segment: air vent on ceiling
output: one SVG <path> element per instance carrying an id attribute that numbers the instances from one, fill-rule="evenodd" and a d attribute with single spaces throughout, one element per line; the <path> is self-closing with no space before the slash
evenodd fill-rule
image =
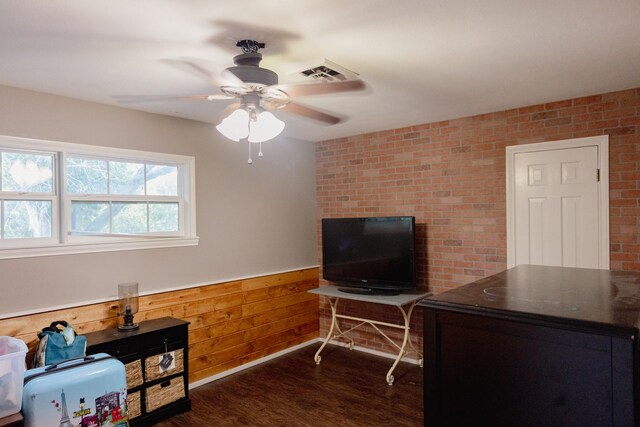
<path id="1" fill-rule="evenodd" d="M 307 80 L 310 79 L 327 81 L 329 82 L 338 81 L 353 80 L 357 78 L 358 74 L 330 61 L 325 59 L 324 62 L 318 65 L 310 67 L 300 72 L 299 75 L 300 76 Z"/>

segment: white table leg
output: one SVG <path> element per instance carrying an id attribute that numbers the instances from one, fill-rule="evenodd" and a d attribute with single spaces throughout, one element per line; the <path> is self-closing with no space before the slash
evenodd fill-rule
<path id="1" fill-rule="evenodd" d="M 332 316 L 330 329 L 324 341 L 321 346 L 317 351 L 314 357 L 315 364 L 320 364 L 321 360 L 320 354 L 326 345 L 333 336 L 333 332 L 337 325 L 337 308 L 338 298 L 333 299 L 328 297 L 332 312 Z M 339 331 L 339 326 L 337 328 Z"/>
<path id="2" fill-rule="evenodd" d="M 413 349 L 413 346 L 410 341 L 410 320 L 412 312 L 416 302 L 413 302 L 410 306 L 408 311 L 406 313 L 402 306 L 398 307 L 403 316 L 404 320 L 404 335 L 402 344 L 399 350 L 398 355 L 389 371 L 386 376 L 386 380 L 389 385 L 393 385 L 394 380 L 394 376 L 392 374 L 398 364 L 406 352 L 407 342 Z"/>

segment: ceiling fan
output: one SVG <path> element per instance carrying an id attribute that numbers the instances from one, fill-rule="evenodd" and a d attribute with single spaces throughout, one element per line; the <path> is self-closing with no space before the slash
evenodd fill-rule
<path id="1" fill-rule="evenodd" d="M 225 69 L 222 73 L 222 78 L 231 84 L 220 86 L 220 95 L 203 96 L 209 100 L 238 98 L 240 102 L 231 106 L 260 106 L 268 110 L 282 110 L 330 125 L 337 124 L 343 120 L 340 118 L 293 102 L 291 98 L 361 90 L 365 88 L 364 82 L 360 80 L 352 80 L 329 82 L 320 81 L 308 83 L 279 84 L 277 74 L 271 70 L 260 67 L 259 64 L 262 59 L 262 54 L 257 51 L 265 46 L 265 44 L 250 40 L 241 40 L 235 45 L 241 48 L 243 53 L 233 58 L 235 66 Z"/>
<path id="2" fill-rule="evenodd" d="M 258 51 L 266 45 L 253 40 L 241 40 L 235 44 L 243 51 L 232 59 L 235 65 L 222 71 L 220 79 L 214 78 L 206 71 L 195 64 L 187 64 L 193 69 L 219 86 L 220 93 L 207 95 L 175 96 L 118 97 L 119 102 L 141 102 L 165 100 L 205 100 L 209 101 L 238 99 L 238 102 L 228 105 L 223 114 L 224 118 L 217 128 L 224 136 L 235 141 L 246 138 L 253 143 L 260 143 L 279 135 L 285 124 L 269 112 L 280 110 L 325 124 L 332 125 L 340 123 L 344 118 L 296 103 L 292 98 L 361 90 L 365 88 L 363 80 L 324 81 L 320 80 L 307 83 L 299 83 L 279 84 L 278 75 L 273 71 L 259 66 L 263 56 Z M 262 156 L 261 149 L 258 155 Z M 251 157 L 248 163 L 252 163 Z"/>

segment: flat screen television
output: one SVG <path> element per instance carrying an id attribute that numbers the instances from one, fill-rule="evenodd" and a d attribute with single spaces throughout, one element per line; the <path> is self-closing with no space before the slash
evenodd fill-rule
<path id="1" fill-rule="evenodd" d="M 369 294 L 396 294 L 404 290 L 416 289 L 415 218 L 411 216 L 395 216 L 391 217 L 342 218 L 322 218 L 322 266 L 324 279 L 336 283 L 342 291 Z"/>

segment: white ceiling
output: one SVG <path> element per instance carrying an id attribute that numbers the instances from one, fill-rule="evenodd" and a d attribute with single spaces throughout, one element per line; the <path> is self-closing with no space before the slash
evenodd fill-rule
<path id="1" fill-rule="evenodd" d="M 216 88 L 184 64 L 196 64 L 216 75 L 232 64 L 232 57 L 240 52 L 235 46 L 236 40 L 253 39 L 266 43 L 261 66 L 277 71 L 282 83 L 298 80 L 295 74 L 327 59 L 359 74 L 368 86 L 365 92 L 299 98 L 301 104 L 351 117 L 347 122 L 328 127 L 281 112 L 275 114 L 287 122 L 286 136 L 313 141 L 454 118 L 640 86 L 640 0 L 320 0 L 133 0 L 4 0 L 0 2 L 0 84 L 213 123 L 219 121 L 221 112 L 231 101 L 172 101 L 122 105 L 113 98 L 124 95 L 192 95 L 218 93 Z"/>

